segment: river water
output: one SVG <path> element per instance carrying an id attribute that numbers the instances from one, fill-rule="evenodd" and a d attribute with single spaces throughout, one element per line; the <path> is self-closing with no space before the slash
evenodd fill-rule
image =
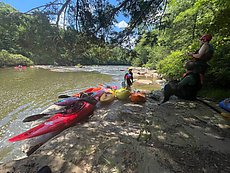
<path id="1" fill-rule="evenodd" d="M 46 69 L 36 68 L 28 68 L 25 70 L 16 70 L 12 68 L 8 68 L 0 69 L 0 88 L 1 86 L 0 95 L 0 162 L 4 162 L 10 160 L 19 158 L 25 156 L 21 151 L 21 146 L 24 141 L 12 143 L 6 141 L 11 137 L 27 130 L 32 127 L 30 123 L 23 123 L 22 120 L 26 117 L 34 114 L 38 114 L 58 100 L 58 95 L 63 94 L 70 94 L 76 93 L 90 87 L 95 87 L 99 84 L 116 85 L 119 87 L 124 75 L 128 68 L 124 66 L 89 66 L 82 68 L 83 72 L 74 67 L 63 67 L 59 68 L 55 71 L 50 71 Z"/>

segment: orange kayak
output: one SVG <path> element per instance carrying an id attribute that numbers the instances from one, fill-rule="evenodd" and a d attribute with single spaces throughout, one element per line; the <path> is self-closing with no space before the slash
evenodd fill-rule
<path id="1" fill-rule="evenodd" d="M 71 96 L 74 97 L 80 97 L 80 96 L 82 92 L 85 93 L 95 92 L 99 91 L 103 89 L 103 87 L 97 87 L 95 88 L 89 88 L 85 90 L 80 93 L 78 93 Z"/>
<path id="2" fill-rule="evenodd" d="M 146 100 L 146 94 L 142 92 L 134 92 L 136 93 L 131 93 L 130 98 L 131 102 L 138 103 L 144 103 Z"/>

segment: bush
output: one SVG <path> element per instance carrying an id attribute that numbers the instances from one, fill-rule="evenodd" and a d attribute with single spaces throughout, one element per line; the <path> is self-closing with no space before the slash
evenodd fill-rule
<path id="1" fill-rule="evenodd" d="M 19 54 L 12 54 L 4 50 L 3 49 L 0 53 L 0 67 L 13 66 L 21 65 L 25 66 L 29 66 L 34 64 L 31 60 L 24 56 Z"/>
<path id="2" fill-rule="evenodd" d="M 185 68 L 184 70 L 183 66 L 185 62 L 185 58 L 186 59 L 183 52 L 181 51 L 174 51 L 162 60 L 157 64 L 157 71 L 162 74 L 164 78 L 169 79 L 177 79 L 181 77 L 181 75 L 185 72 Z"/>
<path id="3" fill-rule="evenodd" d="M 154 46 L 151 50 L 149 54 L 148 62 L 146 63 L 145 67 L 149 67 L 151 69 L 156 69 L 157 63 L 169 54 L 170 54 L 170 52 L 166 47 L 160 46 Z"/>
<path id="4" fill-rule="evenodd" d="M 207 63 L 211 66 L 208 69 L 206 76 L 207 83 L 212 86 L 219 87 L 229 88 L 230 78 L 230 49 L 229 44 L 230 46 L 230 40 L 229 42 L 225 41 L 226 45 L 215 45 L 216 49 L 214 53 L 214 57 Z"/>
<path id="5" fill-rule="evenodd" d="M 142 65 L 142 63 L 140 59 L 139 58 L 135 58 L 131 63 L 132 66 L 141 67 Z"/>

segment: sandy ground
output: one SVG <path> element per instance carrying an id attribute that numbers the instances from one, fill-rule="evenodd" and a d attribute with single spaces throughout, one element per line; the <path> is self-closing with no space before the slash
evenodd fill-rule
<path id="1" fill-rule="evenodd" d="M 135 104 L 128 101 L 122 101 L 116 100 L 110 105 L 99 105 L 92 116 L 86 121 L 65 130 L 47 142 L 31 155 L 28 157 L 20 160 L 7 162 L 0 165 L 0 172 L 3 173 L 35 173 L 43 166 L 48 165 L 54 173 L 131 173 L 172 173 L 176 172 L 189 173 L 226 173 L 230 172 L 230 121 L 225 119 L 219 114 L 202 103 L 197 101 L 188 101 L 182 100 L 172 97 L 169 102 L 165 103 L 160 106 L 157 105 L 162 99 L 162 92 L 158 90 L 148 94 L 147 101 L 142 104 Z M 206 101 L 221 111 L 225 112 L 218 108 L 214 102 Z"/>

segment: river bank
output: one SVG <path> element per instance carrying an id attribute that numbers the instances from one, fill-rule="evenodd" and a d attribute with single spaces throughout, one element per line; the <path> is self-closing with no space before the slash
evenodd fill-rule
<path id="1" fill-rule="evenodd" d="M 12 172 L 16 173 L 23 172 L 33 173 L 42 167 L 48 164 L 52 171 L 57 173 L 62 172 L 68 173 L 75 172 L 79 173 L 84 172 L 96 173 L 101 172 L 143 173 L 180 172 L 192 173 L 203 172 L 220 172 L 224 173 L 230 172 L 230 150 L 229 146 L 230 138 L 230 122 L 224 119 L 216 112 L 199 102 L 182 100 L 174 97 L 168 102 L 158 106 L 158 104 L 162 99 L 162 92 L 159 90 L 148 93 L 147 101 L 143 104 L 134 104 L 128 101 L 123 101 L 115 100 L 111 105 L 99 105 L 92 116 L 85 122 L 79 124 L 64 131 L 49 141 L 28 157 L 20 160 L 7 162 L 0 165 L 0 173 Z M 135 81 L 142 80 L 142 76 L 135 76 Z M 215 103 L 208 101 L 209 103 L 217 108 Z M 144 80 L 150 80 L 149 78 Z"/>

